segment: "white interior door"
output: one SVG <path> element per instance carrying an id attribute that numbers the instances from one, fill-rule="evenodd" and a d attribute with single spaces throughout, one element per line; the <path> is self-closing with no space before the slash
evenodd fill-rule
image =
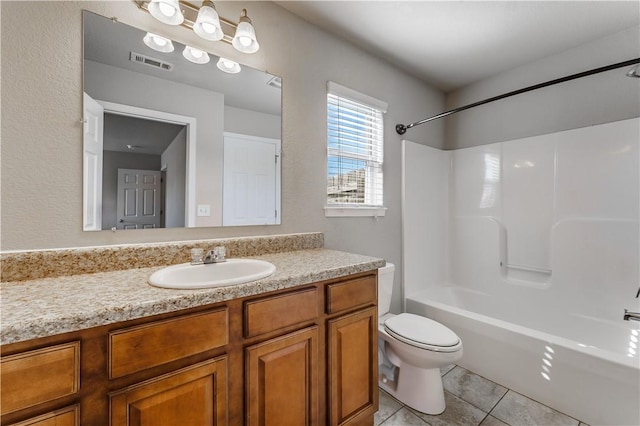
<path id="1" fill-rule="evenodd" d="M 83 229 L 86 231 L 102 230 L 102 192 L 103 160 L 103 133 L 104 111 L 102 106 L 88 95 L 84 92 L 83 97 L 84 118 L 83 123 Z"/>
<path id="2" fill-rule="evenodd" d="M 234 134 L 225 133 L 224 139 L 223 184 L 223 226 L 229 226 L 279 224 L 280 162 L 280 140 Z"/>
<path id="3" fill-rule="evenodd" d="M 195 117 L 185 116 L 144 108 L 104 101 L 99 101 L 106 112 L 119 115 L 169 123 L 178 124 L 186 126 L 186 157 L 185 184 L 185 213 L 186 225 L 179 226 L 196 227 L 196 207 L 195 203 L 196 195 L 196 157 L 197 131 L 196 127 L 197 121 Z"/>
<path id="4" fill-rule="evenodd" d="M 117 202 L 117 229 L 138 229 L 159 228 L 161 223 L 161 171 L 126 169 L 118 169 Z"/>

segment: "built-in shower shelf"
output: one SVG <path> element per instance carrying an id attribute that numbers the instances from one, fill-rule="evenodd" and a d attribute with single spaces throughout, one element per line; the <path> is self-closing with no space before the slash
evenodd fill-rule
<path id="1" fill-rule="evenodd" d="M 535 268 L 517 265 L 507 265 L 504 269 L 505 274 L 508 281 L 511 282 L 522 285 L 529 285 L 537 287 L 546 287 L 551 283 L 552 271 L 548 269 Z"/>

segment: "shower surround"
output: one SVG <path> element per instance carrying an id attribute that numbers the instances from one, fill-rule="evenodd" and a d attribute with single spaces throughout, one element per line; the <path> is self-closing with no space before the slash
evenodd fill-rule
<path id="1" fill-rule="evenodd" d="M 523 139 L 451 151 L 442 151 L 411 142 L 403 141 L 403 286 L 406 310 L 436 319 L 454 330 L 464 342 L 465 354 L 459 365 L 591 424 L 640 424 L 640 395 L 639 322 L 623 321 L 624 308 L 640 312 L 640 299 L 635 297 L 639 284 L 640 200 L 640 118 L 621 121 Z"/>

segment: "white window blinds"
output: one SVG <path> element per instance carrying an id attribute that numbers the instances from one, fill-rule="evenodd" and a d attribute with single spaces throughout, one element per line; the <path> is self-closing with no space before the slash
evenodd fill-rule
<path id="1" fill-rule="evenodd" d="M 327 207 L 383 207 L 383 137 L 384 133 L 383 122 L 383 113 L 387 111 L 385 103 L 331 82 L 328 84 L 327 107 Z"/>

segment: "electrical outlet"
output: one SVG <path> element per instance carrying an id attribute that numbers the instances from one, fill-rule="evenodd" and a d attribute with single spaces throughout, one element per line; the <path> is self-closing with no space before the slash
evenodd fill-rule
<path id="1" fill-rule="evenodd" d="M 206 204 L 207 205 L 198 205 L 197 208 L 197 216 L 202 217 L 208 217 L 211 215 L 210 212 L 210 205 Z"/>

